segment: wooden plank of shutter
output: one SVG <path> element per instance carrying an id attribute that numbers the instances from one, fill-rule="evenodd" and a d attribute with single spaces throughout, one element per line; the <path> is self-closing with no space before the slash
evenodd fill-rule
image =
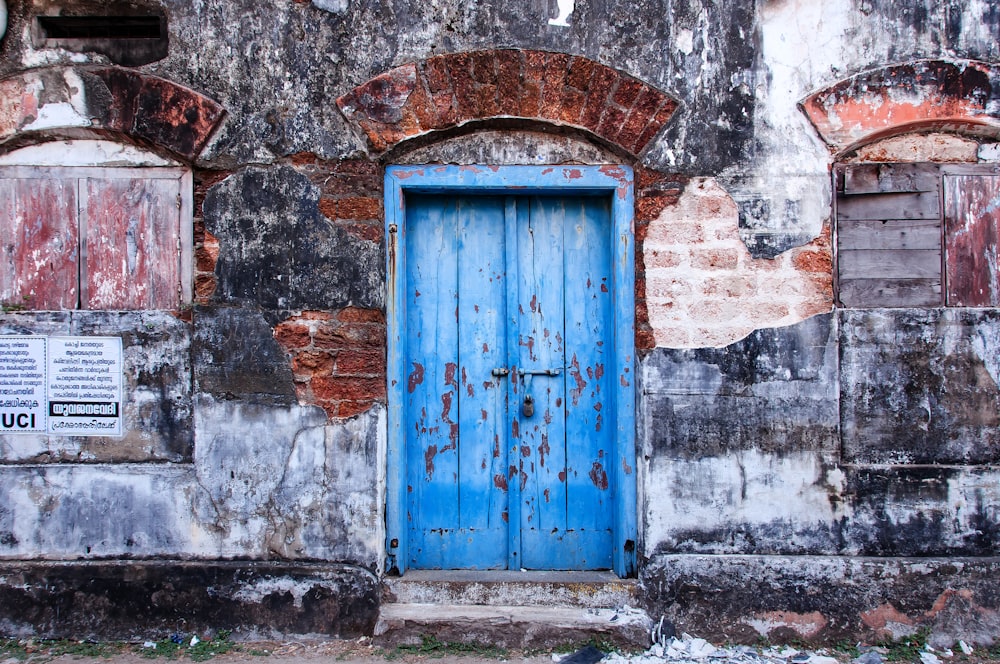
<path id="1" fill-rule="evenodd" d="M 945 212 L 947 303 L 952 306 L 997 306 L 1000 302 L 1000 266 L 998 262 L 998 246 L 1000 242 L 1000 175 L 946 175 L 945 180 Z"/>
<path id="2" fill-rule="evenodd" d="M 844 196 L 838 200 L 838 219 L 845 220 L 940 219 L 939 197 L 937 192 L 919 192 L 917 193 L 888 193 L 868 195 Z"/>
<path id="3" fill-rule="evenodd" d="M 85 182 L 86 199 L 85 218 L 86 253 L 84 307 L 94 309 L 176 309 L 179 303 L 180 266 L 179 257 L 179 212 L 178 207 L 179 181 L 175 179 L 121 178 L 88 178 Z"/>
<path id="4" fill-rule="evenodd" d="M 862 164 L 848 166 L 842 169 L 842 179 L 838 177 L 838 185 L 843 193 L 849 195 L 902 192 L 937 192 L 939 184 L 940 170 L 938 164 L 918 163 L 911 164 L 899 163 L 889 164 Z"/>
<path id="5" fill-rule="evenodd" d="M 909 250 L 938 250 L 941 244 L 941 222 L 937 219 L 921 219 L 919 220 L 842 220 L 839 225 L 839 247 L 841 251 L 873 249 L 888 250 L 894 249 Z"/>
<path id="6" fill-rule="evenodd" d="M 842 253 L 838 262 L 840 279 L 882 278 L 881 279 L 941 279 L 941 255 L 939 250 L 879 250 L 857 250 Z"/>
<path id="7" fill-rule="evenodd" d="M 52 310 L 75 309 L 78 305 L 78 218 L 76 180 L 49 177 L 0 178 L 0 303 L 36 310 Z"/>
<path id="8" fill-rule="evenodd" d="M 936 306 L 940 305 L 942 298 L 940 279 L 873 279 L 840 280 L 839 285 L 839 300 L 844 306 L 860 308 L 873 307 L 903 307 Z"/>

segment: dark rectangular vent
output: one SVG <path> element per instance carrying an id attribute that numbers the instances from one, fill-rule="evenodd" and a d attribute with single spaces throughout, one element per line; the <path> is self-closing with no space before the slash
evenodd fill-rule
<path id="1" fill-rule="evenodd" d="M 38 16 L 38 22 L 47 39 L 161 39 L 161 18 L 157 16 Z"/>

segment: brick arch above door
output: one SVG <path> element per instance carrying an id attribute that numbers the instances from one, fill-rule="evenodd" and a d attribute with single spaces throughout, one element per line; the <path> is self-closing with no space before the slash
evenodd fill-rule
<path id="1" fill-rule="evenodd" d="M 978 61 L 917 60 L 912 62 L 887 66 L 862 72 L 833 84 L 805 98 L 799 105 L 823 139 L 836 153 L 841 154 L 878 140 L 901 134 L 924 131 L 945 131 L 996 138 L 1000 136 L 1000 120 L 995 109 L 1000 102 L 1000 66 Z"/>
<path id="2" fill-rule="evenodd" d="M 634 157 L 644 150 L 670 119 L 678 104 L 670 95 L 638 79 L 582 56 L 533 50 L 499 49 L 455 53 L 435 56 L 421 62 L 404 64 L 367 81 L 336 100 L 346 118 L 363 132 L 374 152 L 383 153 L 408 140 L 485 121 L 516 120 L 577 130 Z"/>
<path id="3" fill-rule="evenodd" d="M 201 152 L 224 115 L 224 111 L 218 103 L 195 91 L 162 78 L 119 67 L 105 66 L 79 66 L 30 69 L 0 80 L 0 153 L 28 144 L 54 138 L 116 138 L 160 151 L 186 162 L 193 161 Z"/>

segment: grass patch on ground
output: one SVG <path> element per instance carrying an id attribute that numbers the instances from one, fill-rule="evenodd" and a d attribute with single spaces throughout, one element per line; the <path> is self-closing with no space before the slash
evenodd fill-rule
<path id="1" fill-rule="evenodd" d="M 415 655 L 433 658 L 439 658 L 447 656 L 469 655 L 488 658 L 505 659 L 508 655 L 508 650 L 494 646 L 473 643 L 451 642 L 443 642 L 432 636 L 422 636 L 420 645 L 400 645 L 391 650 L 384 653 L 385 658 L 389 660 L 408 655 Z"/>
<path id="2" fill-rule="evenodd" d="M 196 662 L 201 662 L 241 648 L 230 640 L 229 632 L 221 631 L 217 636 L 211 639 L 197 641 L 192 645 L 190 636 L 167 638 L 145 644 L 131 644 L 123 642 L 102 642 L 59 639 L 0 639 L 0 659 L 13 659 L 38 663 L 46 662 L 61 656 L 108 659 L 124 653 L 131 652 L 149 659 L 163 658 L 170 659 L 186 658 Z M 262 651 L 247 649 L 247 655 L 267 655 Z"/>

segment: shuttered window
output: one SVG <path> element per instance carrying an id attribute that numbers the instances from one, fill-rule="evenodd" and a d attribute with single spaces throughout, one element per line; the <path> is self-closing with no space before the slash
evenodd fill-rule
<path id="1" fill-rule="evenodd" d="M 191 300 L 191 271 L 190 174 L 183 168 L 88 168 L 24 167 L 0 167 L 0 304 L 34 310 L 98 309 L 107 310 L 174 309 Z"/>
<path id="2" fill-rule="evenodd" d="M 998 256 L 1000 240 L 1000 169 L 994 165 L 905 164 L 848 164 L 836 170 L 836 244 L 838 300 L 842 306 L 864 308 L 883 307 L 1000 306 L 1000 274 Z"/>

